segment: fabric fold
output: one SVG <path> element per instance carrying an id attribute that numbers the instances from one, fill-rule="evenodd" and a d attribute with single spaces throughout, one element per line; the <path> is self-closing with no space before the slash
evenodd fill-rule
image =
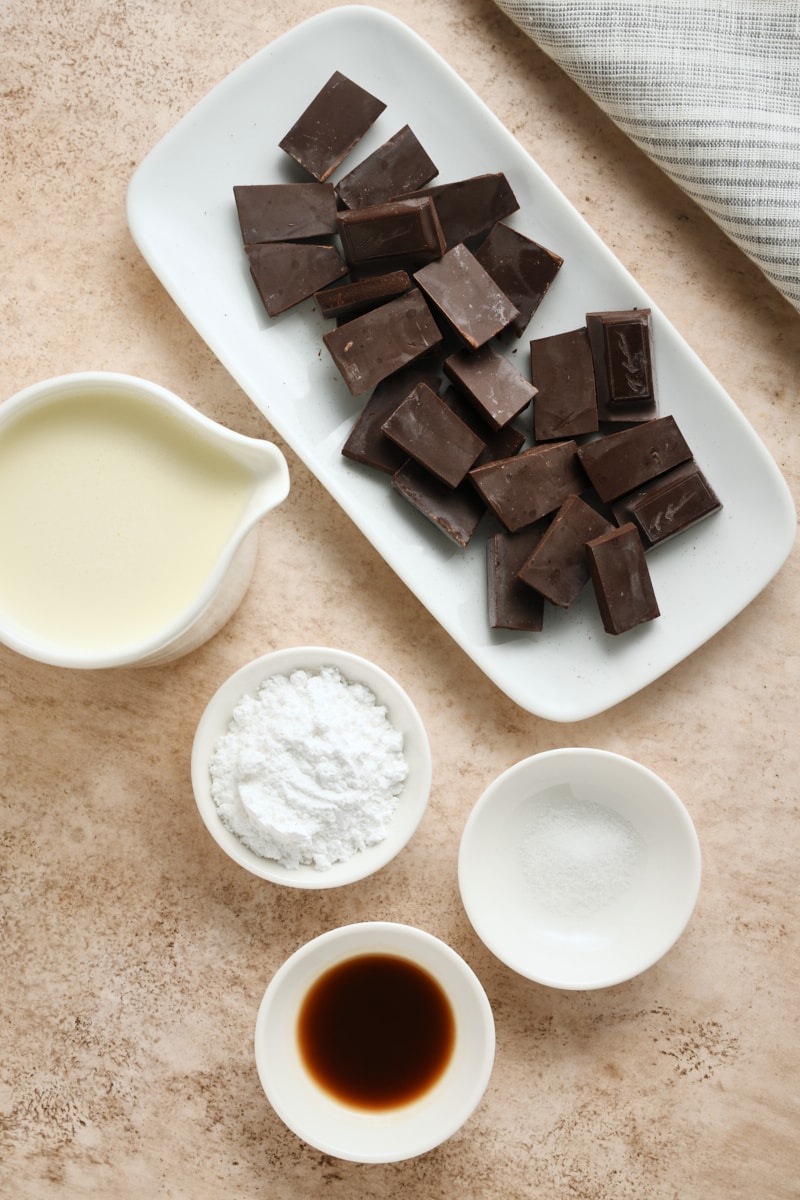
<path id="1" fill-rule="evenodd" d="M 800 0 L 583 0 L 495 0 L 496 4 L 562 68 L 644 152 L 716 222 L 799 312 L 800 308 Z"/>

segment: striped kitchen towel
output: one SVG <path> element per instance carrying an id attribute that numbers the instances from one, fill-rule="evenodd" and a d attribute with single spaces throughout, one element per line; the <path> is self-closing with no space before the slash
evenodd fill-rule
<path id="1" fill-rule="evenodd" d="M 699 205 L 758 266 L 794 307 L 800 311 L 800 0 L 495 0 L 496 4 L 593 98 L 596 103 Z"/>

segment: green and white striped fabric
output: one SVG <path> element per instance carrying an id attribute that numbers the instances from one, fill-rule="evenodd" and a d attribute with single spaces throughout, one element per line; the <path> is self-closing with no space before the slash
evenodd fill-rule
<path id="1" fill-rule="evenodd" d="M 496 0 L 497 5 L 523 30 L 698 204 L 758 266 L 794 307 L 800 310 L 800 0 Z"/>

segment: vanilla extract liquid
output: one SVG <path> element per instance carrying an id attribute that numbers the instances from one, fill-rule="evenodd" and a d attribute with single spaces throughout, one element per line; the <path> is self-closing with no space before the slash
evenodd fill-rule
<path id="1" fill-rule="evenodd" d="M 340 1102 L 367 1111 L 381 1111 L 405 1105 L 421 1097 L 438 1081 L 450 1061 L 455 1041 L 455 1021 L 451 1005 L 441 986 L 428 972 L 405 958 L 376 952 L 349 959 L 329 969 L 314 984 L 303 1001 L 298 1021 L 298 1038 L 301 1056 L 309 1073 L 320 1086 Z"/>

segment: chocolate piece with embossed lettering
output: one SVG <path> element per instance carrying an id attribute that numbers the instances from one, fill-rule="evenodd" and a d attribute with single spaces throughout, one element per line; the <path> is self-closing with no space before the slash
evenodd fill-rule
<path id="1" fill-rule="evenodd" d="M 628 310 L 588 313 L 585 319 L 594 363 L 599 418 L 603 422 L 630 423 L 646 421 L 658 416 L 653 375 L 650 330 L 650 309 L 634 309 Z"/>
<path id="2" fill-rule="evenodd" d="M 351 266 L 389 262 L 398 266 L 408 267 L 419 266 L 441 257 L 445 250 L 444 241 L 433 201 L 426 196 L 366 206 L 340 212 L 337 220 L 345 258 Z"/>
<path id="3" fill-rule="evenodd" d="M 684 531 L 722 507 L 720 500 L 695 462 L 690 460 L 653 479 L 642 487 L 619 498 L 611 507 L 619 525 L 631 520 L 638 528 L 646 550 Z"/>

